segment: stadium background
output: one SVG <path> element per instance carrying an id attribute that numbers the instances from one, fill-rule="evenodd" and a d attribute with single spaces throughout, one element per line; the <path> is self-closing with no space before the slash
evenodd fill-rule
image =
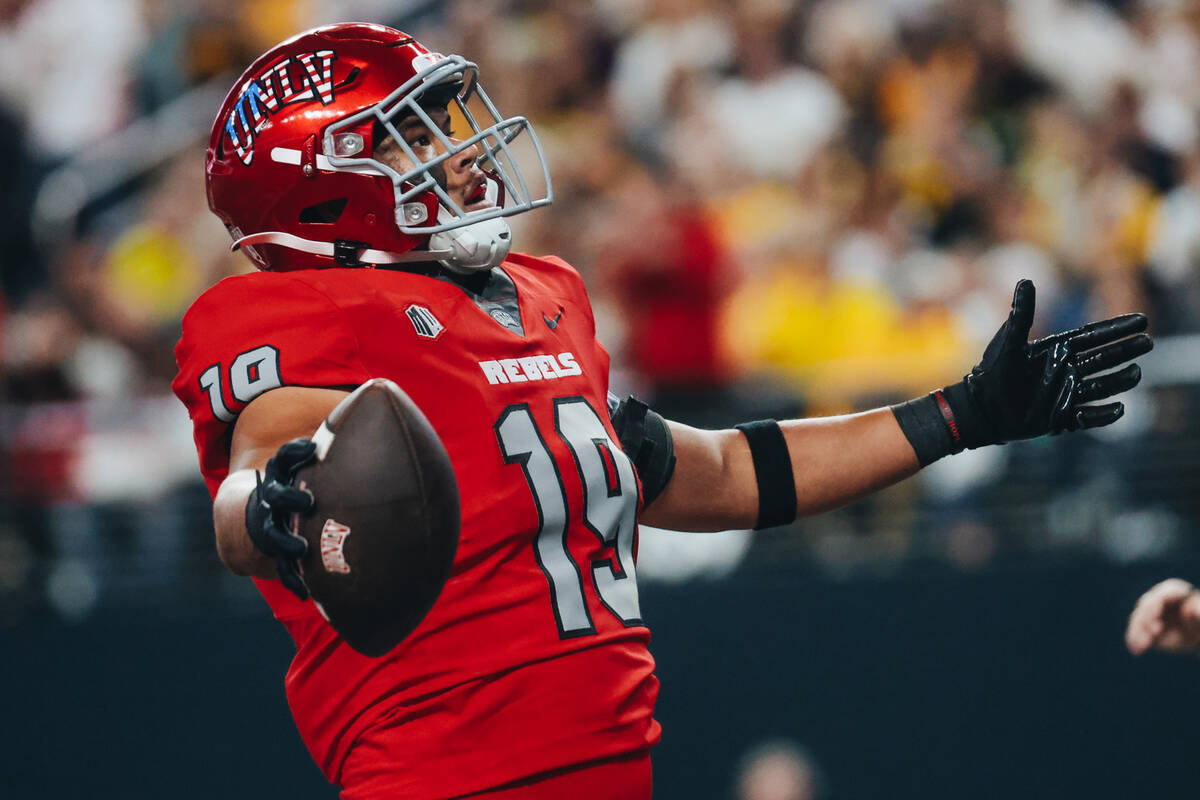
<path id="1" fill-rule="evenodd" d="M 663 683 L 655 798 L 768 798 L 762 783 L 812 768 L 819 798 L 1194 797 L 1200 744 L 1200 665 L 1192 658 L 1125 655 L 1122 624 L 1139 592 L 1168 574 L 1200 579 L 1200 5 L 1184 0 L 695 0 L 404 2 L 397 0 L 5 0 L 0 3 L 0 136 L 5 162 L 0 209 L 0 676 L 0 793 L 7 797 L 331 797 L 291 726 L 281 688 L 290 645 L 248 582 L 225 574 L 216 557 L 185 412 L 168 392 L 180 314 L 207 284 L 248 267 L 204 205 L 202 146 L 218 103 L 243 65 L 279 39 L 318 23 L 358 18 L 402 27 L 433 47 L 475 58 L 500 110 L 532 118 L 550 154 L 555 206 L 514 221 L 519 249 L 563 255 L 587 277 L 617 388 L 651 399 L 666 415 L 707 427 L 755 416 L 845 412 L 911 396 L 962 375 L 1002 319 L 1017 276 L 1036 280 L 1040 330 L 1143 308 L 1159 341 L 1121 423 L 1108 430 L 957 455 L 866 502 L 771 532 L 689 536 L 645 531 L 640 572 Z M 758 790 L 738 785 L 752 763 Z"/>

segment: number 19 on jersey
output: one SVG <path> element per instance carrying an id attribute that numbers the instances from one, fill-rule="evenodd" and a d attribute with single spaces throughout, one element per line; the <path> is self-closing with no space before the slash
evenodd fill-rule
<path id="1" fill-rule="evenodd" d="M 626 626 L 641 625 L 633 552 L 636 523 L 637 486 L 632 464 L 608 434 L 598 413 L 582 396 L 554 398 L 554 432 L 570 449 L 583 490 L 582 524 L 604 544 L 607 555 L 583 566 L 591 572 L 601 604 Z M 571 518 L 563 476 L 542 433 L 535 421 L 527 402 L 506 407 L 493 427 L 506 464 L 520 464 L 538 511 L 539 527 L 534 544 L 536 561 L 548 580 L 552 606 L 560 637 L 571 638 L 595 633 L 596 629 L 586 601 L 583 574 L 567 546 Z"/>

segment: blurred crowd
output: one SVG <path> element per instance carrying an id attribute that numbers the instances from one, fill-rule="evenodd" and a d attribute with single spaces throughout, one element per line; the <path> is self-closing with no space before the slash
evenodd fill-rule
<path id="1" fill-rule="evenodd" d="M 486 0 L 447 2 L 357 0 L 0 0 L 0 140 L 9 157 L 0 209 L 0 594 L 38 605 L 30 586 L 61 587 L 58 609 L 86 608 L 108 564 L 142 576 L 170 563 L 219 574 L 209 549 L 209 518 L 183 411 L 168 394 L 180 317 L 194 297 L 221 277 L 250 269 L 204 203 L 202 154 L 212 115 L 236 75 L 259 53 L 299 29 L 356 18 L 402 27 L 436 50 L 460 52 L 480 64 L 483 83 L 502 112 L 530 117 L 550 157 L 556 203 L 513 220 L 518 250 L 561 255 L 585 274 L 602 336 L 614 356 L 614 389 L 643 396 L 669 417 L 708 427 L 756 416 L 836 413 L 903 399 L 952 381 L 969 369 L 1001 320 L 1018 277 L 1036 281 L 1041 332 L 1136 309 L 1148 312 L 1154 335 L 1188 344 L 1200 322 L 1200 5 L 1183 0 Z M 1180 347 L 1171 382 L 1156 381 L 1130 398 L 1128 418 L 1110 432 L 962 454 L 863 504 L 799 524 L 810 536 L 771 532 L 685 573 L 730 569 L 730 560 L 841 570 L 881 569 L 929 557 L 971 569 L 1011 553 L 1090 549 L 1126 561 L 1186 545 L 1200 518 L 1197 411 L 1200 353 Z M 646 573 L 679 578 L 668 563 Z"/>

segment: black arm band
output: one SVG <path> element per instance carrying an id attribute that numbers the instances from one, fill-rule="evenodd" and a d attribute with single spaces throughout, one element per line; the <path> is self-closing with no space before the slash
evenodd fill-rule
<path id="1" fill-rule="evenodd" d="M 647 506 L 660 495 L 672 477 L 676 461 L 673 446 L 673 438 L 664 418 L 635 397 L 629 396 L 614 406 L 610 405 L 610 417 L 623 450 L 633 463 L 642 484 L 643 507 Z"/>
<path id="2" fill-rule="evenodd" d="M 957 420 L 942 391 L 937 391 L 923 397 L 890 407 L 894 416 L 917 456 L 919 463 L 923 467 L 947 455 L 960 452 L 964 447 Z"/>
<path id="3" fill-rule="evenodd" d="M 754 466 L 759 498 L 759 513 L 755 530 L 792 523 L 797 517 L 797 502 L 795 480 L 786 440 L 776 420 L 760 420 L 734 426 L 747 438 Z"/>

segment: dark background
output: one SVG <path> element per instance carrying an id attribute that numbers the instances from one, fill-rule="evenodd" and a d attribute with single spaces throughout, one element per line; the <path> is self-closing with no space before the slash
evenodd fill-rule
<path id="1" fill-rule="evenodd" d="M 662 688 L 657 716 L 664 728 L 663 742 L 654 752 L 657 799 L 729 797 L 737 756 L 763 737 L 783 736 L 806 744 L 823 770 L 831 798 L 1194 798 L 1200 745 L 1200 662 L 1190 657 L 1128 656 L 1121 643 L 1125 616 L 1142 589 L 1167 573 L 1200 574 L 1200 557 L 1179 562 L 1118 569 L 1086 558 L 1049 564 L 996 566 L 970 576 L 932 568 L 896 577 L 837 581 L 750 569 L 726 580 L 643 588 L 643 606 L 651 623 Z M 178 605 L 98 610 L 83 624 L 22 625 L 0 634 L 4 679 L 1 777 L 6 797 L 210 798 L 215 797 L 335 797 L 305 752 L 288 714 L 281 681 L 292 645 L 266 608 L 238 602 L 238 610 Z"/>

